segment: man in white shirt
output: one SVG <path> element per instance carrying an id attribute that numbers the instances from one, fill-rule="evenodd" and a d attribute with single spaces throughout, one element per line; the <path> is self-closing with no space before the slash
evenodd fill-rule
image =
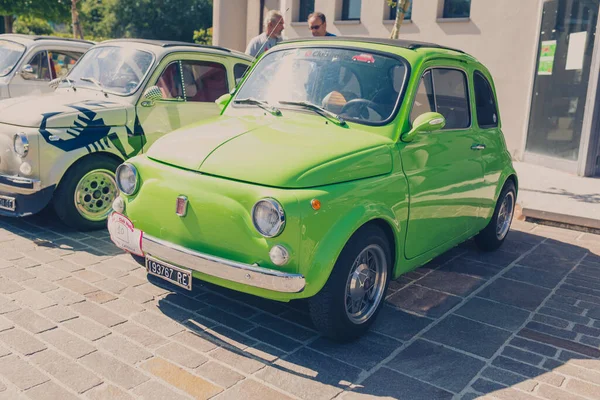
<path id="1" fill-rule="evenodd" d="M 270 10 L 266 15 L 264 21 L 264 32 L 250 40 L 245 53 L 255 57 L 259 57 L 262 53 L 267 51 L 278 43 L 283 40 L 281 33 L 284 28 L 284 22 L 282 14 L 276 10 Z"/>

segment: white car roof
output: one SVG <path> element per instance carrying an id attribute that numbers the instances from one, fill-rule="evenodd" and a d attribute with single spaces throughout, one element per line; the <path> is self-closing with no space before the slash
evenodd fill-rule
<path id="1" fill-rule="evenodd" d="M 4 39 L 22 44 L 28 47 L 33 44 L 42 43 L 52 45 L 73 45 L 74 47 L 86 49 L 97 43 L 92 41 L 70 38 L 65 38 L 50 36 L 43 36 L 19 34 L 0 34 L 0 40 Z"/>

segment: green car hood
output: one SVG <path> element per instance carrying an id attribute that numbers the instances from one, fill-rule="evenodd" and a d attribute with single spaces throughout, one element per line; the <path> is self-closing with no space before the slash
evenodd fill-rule
<path id="1" fill-rule="evenodd" d="M 286 188 L 297 188 L 312 187 L 365 178 L 388 173 L 392 171 L 391 139 L 353 127 L 340 127 L 332 123 L 325 124 L 323 117 L 303 115 L 304 119 L 272 119 L 268 121 L 251 118 L 218 117 L 207 123 L 178 130 L 163 137 L 149 149 L 148 156 L 153 159 L 179 167 L 221 177 L 268 186 Z"/>

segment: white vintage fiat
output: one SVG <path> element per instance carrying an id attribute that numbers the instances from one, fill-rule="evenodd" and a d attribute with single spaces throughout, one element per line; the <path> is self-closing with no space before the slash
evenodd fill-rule
<path id="1" fill-rule="evenodd" d="M 67 76 L 54 80 L 55 91 L 45 95 L 19 97 L 0 101 L 0 215 L 16 217 L 35 214 L 50 204 L 64 223 L 81 230 L 105 228 L 112 203 L 118 192 L 114 172 L 125 159 L 146 151 L 159 137 L 180 127 L 220 113 L 220 109 L 215 100 L 233 89 L 237 79 L 241 78 L 254 58 L 225 48 L 187 43 L 126 39 L 104 41 L 89 49 Z"/>

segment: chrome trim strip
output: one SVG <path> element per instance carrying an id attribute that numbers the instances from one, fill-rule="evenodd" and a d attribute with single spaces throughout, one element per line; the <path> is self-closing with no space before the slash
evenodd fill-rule
<path id="1" fill-rule="evenodd" d="M 19 188 L 28 189 L 41 190 L 41 181 L 33 179 L 20 177 L 16 176 L 12 176 L 0 174 L 0 184 L 11 185 Z"/>
<path id="2" fill-rule="evenodd" d="M 300 274 L 292 274 L 233 261 L 194 251 L 172 243 L 159 239 L 143 233 L 142 244 L 142 250 L 144 254 L 149 255 L 181 267 L 190 269 L 204 274 L 238 283 L 282 293 L 299 293 L 305 288 L 305 278 Z"/>

